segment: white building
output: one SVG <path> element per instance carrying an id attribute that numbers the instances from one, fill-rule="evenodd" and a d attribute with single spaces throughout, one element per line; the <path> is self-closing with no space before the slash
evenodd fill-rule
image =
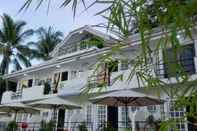
<path id="1" fill-rule="evenodd" d="M 131 62 L 128 65 L 128 61 L 132 61 L 139 52 L 139 47 L 140 39 L 138 35 L 132 36 L 128 41 L 129 44 L 125 45 L 125 47 L 121 49 L 121 52 L 113 55 L 114 63 L 116 66 L 112 73 L 106 73 L 106 71 L 100 67 L 97 71 L 97 75 L 93 74 L 95 70 L 95 64 L 100 57 L 111 51 L 111 45 L 117 42 L 113 37 L 98 31 L 89 26 L 85 26 L 73 31 L 68 34 L 62 43 L 59 44 L 51 53 L 52 59 L 41 64 L 34 66 L 4 76 L 11 81 L 17 82 L 17 89 L 15 93 L 10 91 L 4 92 L 2 99 L 2 103 L 22 102 L 27 103 L 41 99 L 56 96 L 61 96 L 65 99 L 72 101 L 79 104 L 83 107 L 81 110 L 64 110 L 60 109 L 57 114 L 58 127 L 62 127 L 69 128 L 77 125 L 77 122 L 87 122 L 89 130 L 96 131 L 102 122 L 109 120 L 109 115 L 113 112 L 114 116 L 110 120 L 115 121 L 119 121 L 118 125 L 120 130 L 125 126 L 125 107 L 115 108 L 91 104 L 88 100 L 88 96 L 83 95 L 83 98 L 80 94 L 87 86 L 91 87 L 92 96 L 100 89 L 99 85 L 104 81 L 111 82 L 104 88 L 102 88 L 101 92 L 105 92 L 127 88 L 131 88 L 136 91 L 140 91 L 146 93 L 153 94 L 156 92 L 151 90 L 146 92 L 144 89 L 139 87 L 138 80 L 135 75 L 129 84 L 127 81 L 118 81 L 113 84 L 112 80 L 122 73 L 124 79 L 128 78 L 130 72 L 130 68 L 133 66 Z M 170 103 L 167 95 L 161 93 L 161 98 L 167 101 L 164 106 L 151 106 L 140 109 L 136 115 L 136 121 L 144 121 L 150 114 L 154 115 L 155 119 L 161 119 L 161 111 L 165 112 L 165 116 L 170 117 L 181 117 L 184 113 L 185 109 L 177 111 L 170 110 Z M 184 66 L 195 80 L 196 76 L 197 60 L 196 58 L 197 46 L 194 41 L 186 39 L 182 40 L 183 46 L 191 47 L 183 56 L 190 60 L 181 61 L 186 65 L 189 64 L 189 66 Z M 168 75 L 165 70 L 162 60 L 162 49 L 159 53 L 160 63 L 154 73 L 159 76 L 162 80 L 168 81 L 173 83 L 174 79 L 167 79 Z M 103 45 L 89 45 L 82 41 L 97 37 L 103 39 Z M 41 119 L 46 120 L 50 120 L 51 114 L 51 110 L 43 110 L 41 114 Z M 31 115 L 18 115 L 18 121 L 31 121 L 32 117 Z M 152 42 L 154 47 L 154 42 L 158 40 L 162 35 L 159 31 L 152 35 Z M 188 127 L 187 123 L 179 123 L 178 128 L 182 131 L 187 131 Z M 130 107 L 130 117 L 136 109 L 136 107 Z M 123 54 L 126 59 L 124 60 L 120 60 Z M 49 82 L 48 86 L 46 86 L 45 82 Z M 40 120 L 36 120 L 37 123 Z"/>

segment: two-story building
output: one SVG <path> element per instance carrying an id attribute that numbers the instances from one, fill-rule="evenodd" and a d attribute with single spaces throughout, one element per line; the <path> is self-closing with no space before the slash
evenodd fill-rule
<path id="1" fill-rule="evenodd" d="M 118 40 L 109 35 L 103 33 L 94 29 L 90 26 L 85 26 L 69 33 L 65 38 L 63 42 L 57 45 L 51 53 L 52 59 L 46 61 L 41 64 L 37 65 L 6 75 L 5 78 L 9 80 L 17 83 L 17 87 L 16 92 L 8 91 L 4 92 L 2 99 L 2 103 L 6 103 L 21 102 L 28 103 L 45 98 L 56 96 L 60 96 L 63 98 L 77 103 L 83 107 L 82 109 L 70 110 L 66 110 L 60 109 L 57 113 L 57 120 L 60 127 L 68 128 L 76 125 L 70 123 L 85 122 L 90 123 L 88 126 L 89 129 L 95 130 L 99 128 L 100 124 L 108 119 L 108 106 L 94 105 L 88 101 L 89 96 L 83 95 L 80 94 L 85 90 L 86 87 L 93 89 L 91 91 L 93 95 L 89 95 L 92 97 L 97 91 L 106 92 L 114 90 L 126 89 L 131 88 L 131 89 L 145 93 L 154 94 L 154 90 L 147 91 L 142 88 L 136 76 L 131 79 L 129 83 L 126 80 L 130 74 L 130 70 L 134 64 L 132 62 L 140 51 L 139 49 L 140 43 L 140 39 L 138 34 L 132 36 L 127 40 L 125 40 L 125 45 L 119 53 L 113 54 L 114 63 L 113 64 L 114 69 L 112 70 L 104 65 L 99 67 L 95 72 L 96 63 L 98 63 L 99 59 L 111 51 L 111 48 Z M 135 107 L 129 107 L 129 114 L 132 114 L 136 110 L 140 110 L 136 115 L 136 121 L 145 121 L 149 115 L 153 115 L 157 119 L 161 119 L 161 112 L 165 112 L 165 116 L 175 118 L 180 117 L 184 115 L 185 109 L 177 110 L 171 110 L 170 106 L 172 105 L 169 98 L 166 94 L 161 92 L 161 98 L 168 101 L 163 105 L 143 107 L 142 110 Z M 187 72 L 191 74 L 192 78 L 196 78 L 197 59 L 196 55 L 197 49 L 196 40 L 192 41 L 188 39 L 183 39 L 179 38 L 186 50 L 181 54 L 179 54 L 181 57 L 180 61 Z M 168 81 L 173 83 L 173 79 L 167 79 L 170 77 L 168 73 L 167 68 L 163 63 L 162 50 L 159 53 L 159 62 L 158 66 L 153 73 L 158 76 L 164 81 Z M 119 127 L 123 128 L 126 126 L 125 121 L 126 120 L 125 107 L 118 107 L 114 115 L 118 115 Z M 43 110 L 40 115 L 42 120 L 50 120 L 52 110 Z M 150 38 L 154 48 L 154 43 L 162 36 L 162 32 L 156 31 Z M 31 121 L 32 115 L 22 115 L 22 114 L 17 117 L 17 121 Z M 187 123 L 179 123 L 177 125 L 180 131 L 188 131 Z M 116 81 L 114 84 L 113 80 L 120 74 L 123 74 L 123 81 Z M 100 40 L 100 44 L 87 44 L 90 39 L 96 39 L 96 43 Z M 106 87 L 99 90 L 104 82 L 107 83 Z M 171 52 L 169 47 L 169 57 Z"/>

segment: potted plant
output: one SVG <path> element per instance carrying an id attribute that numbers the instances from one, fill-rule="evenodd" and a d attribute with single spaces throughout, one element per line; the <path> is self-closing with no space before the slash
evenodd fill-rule
<path id="1" fill-rule="evenodd" d="M 54 131 L 55 126 L 55 122 L 51 120 L 52 121 L 49 121 L 46 125 L 46 130 L 44 131 Z"/>
<path id="2" fill-rule="evenodd" d="M 86 126 L 85 122 L 82 122 L 78 127 L 79 131 L 88 131 L 87 127 Z"/>
<path id="3" fill-rule="evenodd" d="M 18 124 L 14 121 L 12 121 L 8 123 L 6 131 L 16 131 L 18 127 Z"/>
<path id="4" fill-rule="evenodd" d="M 109 122 L 108 124 L 107 122 L 107 126 L 105 125 L 102 130 L 103 131 L 114 131 L 114 129 Z"/>
<path id="5" fill-rule="evenodd" d="M 42 119 L 39 131 L 45 131 L 46 127 L 46 122 L 43 120 Z"/>
<path id="6" fill-rule="evenodd" d="M 104 40 L 99 37 L 95 37 L 85 40 L 81 41 L 80 46 L 82 48 L 86 48 L 86 46 L 92 47 L 90 46 L 95 46 L 100 49 L 104 47 Z"/>

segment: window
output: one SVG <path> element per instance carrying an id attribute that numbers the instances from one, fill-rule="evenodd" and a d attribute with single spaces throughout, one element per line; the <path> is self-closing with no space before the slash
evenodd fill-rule
<path id="1" fill-rule="evenodd" d="M 177 119 L 182 120 L 180 119 L 184 116 L 185 112 L 185 109 L 183 108 L 178 108 L 178 110 L 175 106 L 175 101 L 171 101 L 169 104 L 169 108 L 170 106 L 169 111 L 170 114 L 169 114 L 172 119 Z M 179 121 L 178 120 L 176 124 L 178 131 L 185 131 L 185 124 L 183 120 L 183 122 Z"/>
<path id="2" fill-rule="evenodd" d="M 121 70 L 127 70 L 129 68 L 129 64 L 128 60 L 122 60 L 121 63 Z"/>
<path id="3" fill-rule="evenodd" d="M 28 81 L 28 87 L 32 87 L 33 81 L 34 80 L 30 79 Z"/>
<path id="4" fill-rule="evenodd" d="M 98 105 L 98 106 L 97 110 L 98 108 L 97 112 L 98 111 L 97 115 L 98 121 L 99 126 L 100 125 L 104 123 L 106 119 L 106 107 L 102 105 Z"/>
<path id="5" fill-rule="evenodd" d="M 147 106 L 147 110 L 151 113 L 156 112 L 156 106 L 154 105 L 150 105 L 152 106 Z"/>
<path id="6" fill-rule="evenodd" d="M 22 118 L 23 114 L 22 113 L 18 113 L 17 116 L 17 120 L 15 121 L 19 122 L 22 122 Z"/>
<path id="7" fill-rule="evenodd" d="M 87 117 L 86 115 L 87 119 L 87 122 L 90 123 L 92 122 L 92 117 L 91 119 L 92 115 L 91 117 L 92 111 L 92 105 L 88 105 L 87 108 Z"/>
<path id="8" fill-rule="evenodd" d="M 77 71 L 71 71 L 71 79 L 73 79 L 77 77 Z"/>
<path id="9" fill-rule="evenodd" d="M 87 47 L 87 43 L 84 41 L 83 40 L 80 44 L 80 50 L 86 49 Z"/>
<path id="10" fill-rule="evenodd" d="M 49 113 L 47 112 L 43 112 L 42 115 L 42 117 L 46 119 L 47 118 Z"/>
<path id="11" fill-rule="evenodd" d="M 121 112 L 122 119 L 122 123 L 121 121 L 123 127 L 131 127 L 130 122 L 131 124 L 131 121 L 129 117 L 129 106 L 128 109 L 128 113 L 126 117 L 126 107 L 122 107 L 121 110 L 122 114 Z M 126 124 L 126 120 L 127 118 L 127 122 Z"/>
<path id="12" fill-rule="evenodd" d="M 73 114 L 73 110 L 67 110 L 67 122 L 69 122 L 71 117 Z"/>
<path id="13" fill-rule="evenodd" d="M 28 114 L 26 113 L 24 113 L 22 118 L 22 122 L 26 122 L 28 117 Z"/>
<path id="14" fill-rule="evenodd" d="M 40 85 L 39 84 L 39 79 L 35 79 L 34 84 L 36 86 Z"/>
<path id="15" fill-rule="evenodd" d="M 68 72 L 62 72 L 62 74 L 61 81 L 65 81 L 68 80 Z"/>
<path id="16" fill-rule="evenodd" d="M 174 51 L 173 48 L 167 49 L 164 54 L 164 77 L 167 78 L 175 76 L 180 72 L 180 69 L 175 70 L 174 66 L 178 63 L 182 66 L 183 69 L 186 73 L 191 74 L 195 73 L 194 58 L 195 55 L 194 44 L 190 44 L 188 45 L 183 46 L 179 49 L 181 50 L 178 50 L 176 55 L 174 55 Z"/>
<path id="17" fill-rule="evenodd" d="M 137 107 L 133 106 L 132 108 L 131 106 L 131 111 L 134 112 L 137 110 L 139 110 L 139 107 Z"/>

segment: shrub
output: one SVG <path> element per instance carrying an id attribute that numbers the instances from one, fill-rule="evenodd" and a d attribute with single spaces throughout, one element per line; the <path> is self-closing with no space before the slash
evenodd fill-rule
<path id="1" fill-rule="evenodd" d="M 11 121 L 10 123 L 9 121 L 6 131 L 16 131 L 18 127 L 18 125 L 15 121 Z"/>
<path id="2" fill-rule="evenodd" d="M 86 126 L 85 122 L 82 122 L 82 124 L 80 124 L 78 128 L 79 128 L 79 131 L 88 131 L 87 127 Z"/>

